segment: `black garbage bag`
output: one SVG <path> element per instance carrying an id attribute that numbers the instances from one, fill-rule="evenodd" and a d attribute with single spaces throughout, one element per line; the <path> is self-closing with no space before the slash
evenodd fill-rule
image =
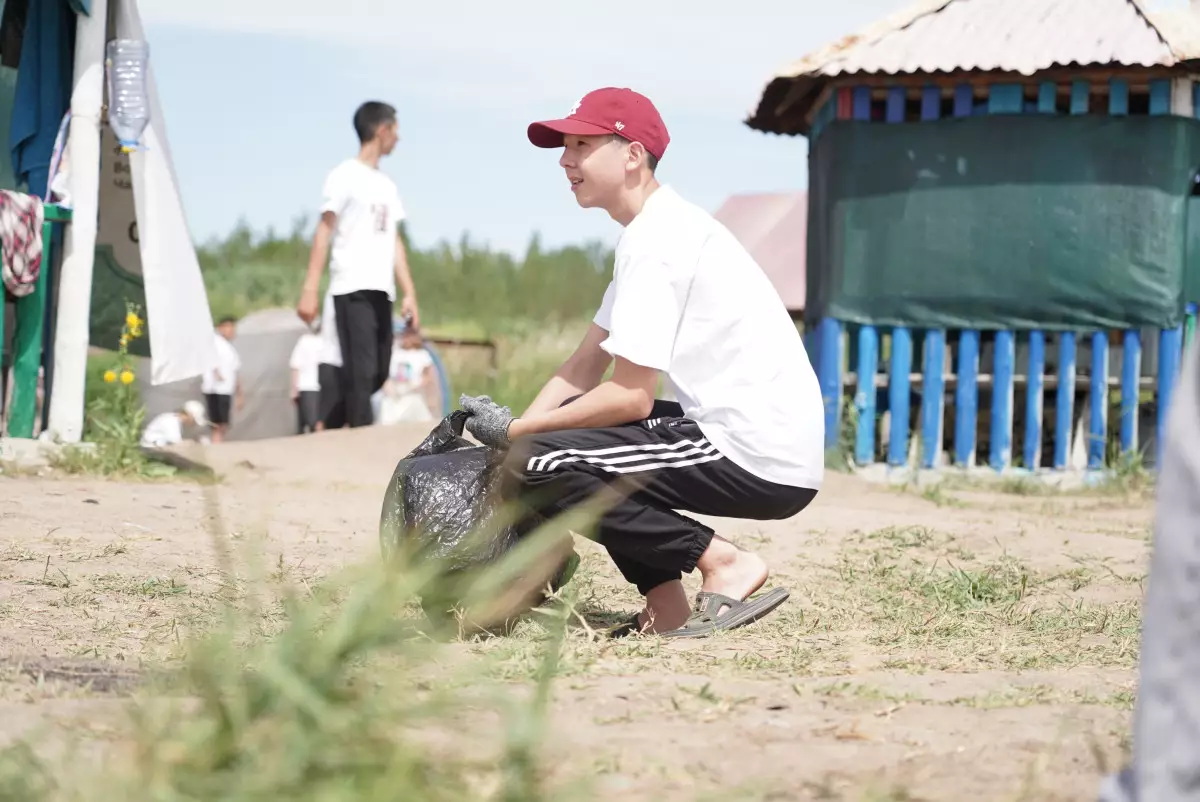
<path id="1" fill-rule="evenodd" d="M 459 410 L 444 418 L 414 450 L 399 461 L 387 488 L 381 509 L 380 540 L 384 558 L 390 560 L 404 552 L 417 559 L 435 559 L 445 562 L 445 574 L 435 599 L 422 599 L 426 607 L 453 607 L 457 593 L 456 578 L 500 560 L 516 543 L 519 537 L 512 527 L 498 527 L 493 520 L 503 504 L 499 483 L 504 452 L 474 444 L 461 436 L 469 413 Z M 578 555 L 568 546 L 557 569 L 552 571 L 549 584 L 556 591 L 567 583 L 578 564 Z M 487 540 L 477 538 L 482 527 L 491 533 Z M 534 605 L 544 601 L 544 594 L 531 601 Z"/>

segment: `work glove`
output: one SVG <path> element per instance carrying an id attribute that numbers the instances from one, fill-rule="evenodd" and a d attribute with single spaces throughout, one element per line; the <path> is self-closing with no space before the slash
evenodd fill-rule
<path id="1" fill-rule="evenodd" d="M 468 432 L 484 445 L 499 449 L 507 448 L 511 442 L 508 435 L 509 426 L 514 418 L 509 407 L 498 405 L 487 396 L 473 397 L 464 394 L 460 398 L 460 407 L 470 415 L 464 425 Z"/>

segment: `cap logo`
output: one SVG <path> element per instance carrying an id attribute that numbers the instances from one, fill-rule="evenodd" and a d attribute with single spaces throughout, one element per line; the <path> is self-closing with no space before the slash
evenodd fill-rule
<path id="1" fill-rule="evenodd" d="M 615 121 L 614 126 L 618 131 L 622 131 L 625 127 L 624 123 L 620 121 Z"/>
<path id="2" fill-rule="evenodd" d="M 569 117 L 574 116 L 578 111 L 582 103 L 582 98 L 574 104 L 571 108 L 567 115 Z"/>

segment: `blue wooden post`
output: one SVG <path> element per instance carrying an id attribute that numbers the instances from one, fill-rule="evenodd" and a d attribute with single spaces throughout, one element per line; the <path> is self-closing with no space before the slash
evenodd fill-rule
<path id="1" fill-rule="evenodd" d="M 1027 372 L 1026 427 L 1024 455 L 1024 466 L 1031 471 L 1037 471 L 1040 467 L 1042 444 L 1042 426 L 1044 410 L 1044 396 L 1045 336 L 1043 332 L 1034 330 L 1030 333 L 1029 350 L 1029 364 Z"/>
<path id="2" fill-rule="evenodd" d="M 1057 85 L 1053 82 L 1049 81 L 1045 81 L 1039 84 L 1038 101 L 1038 113 L 1043 114 L 1055 114 L 1057 110 Z"/>
<path id="3" fill-rule="evenodd" d="M 1108 380 L 1109 362 L 1108 341 L 1106 332 L 1095 332 L 1092 337 L 1092 352 L 1090 394 L 1091 411 L 1089 425 L 1088 448 L 1088 468 L 1092 470 L 1103 469 L 1105 461 L 1108 409 Z"/>
<path id="4" fill-rule="evenodd" d="M 945 406 L 944 393 L 945 330 L 928 330 L 925 335 L 921 420 L 922 434 L 922 467 L 929 469 L 935 468 L 943 446 L 944 410 Z M 922 92 L 921 119 L 927 121 L 939 119 L 941 112 L 941 89 L 936 86 L 928 86 Z"/>
<path id="5" fill-rule="evenodd" d="M 994 346 L 993 390 L 990 448 L 990 466 L 999 472 L 1011 465 L 1014 388 L 1015 343 L 1014 333 L 1010 330 L 996 331 Z"/>
<path id="6" fill-rule="evenodd" d="M 876 403 L 876 378 L 878 367 L 878 334 L 875 327 L 863 325 L 859 330 L 856 405 L 858 413 L 855 453 L 855 461 L 859 466 L 875 463 Z"/>
<path id="7" fill-rule="evenodd" d="M 1150 96 L 1150 104 L 1149 113 L 1154 116 L 1169 115 L 1171 108 L 1171 81 L 1167 79 L 1151 80 L 1149 84 Z"/>
<path id="8" fill-rule="evenodd" d="M 1109 395 L 1108 390 L 1109 356 L 1107 332 L 1100 331 L 1093 334 L 1090 398 L 1091 411 L 1089 425 L 1088 450 L 1088 469 L 1093 470 L 1102 469 L 1106 463 L 1108 408 Z M 1108 112 L 1110 116 L 1124 116 L 1128 114 L 1128 85 L 1126 81 L 1113 78 L 1110 82 Z"/>
<path id="9" fill-rule="evenodd" d="M 1171 397 L 1178 379 L 1186 331 L 1193 329 L 1186 322 L 1183 326 L 1161 331 L 1159 339 L 1157 390 L 1156 445 L 1155 465 L 1160 467 L 1166 434 L 1166 428 Z M 1155 116 L 1171 113 L 1171 84 L 1169 80 L 1155 80 L 1150 82 L 1150 113 Z M 1185 307 L 1185 315 L 1194 318 L 1196 310 L 1195 303 L 1188 303 Z M 1193 102 L 1193 116 L 1200 119 L 1200 106 Z M 1200 85 L 1193 85 L 1194 100 L 1200 97 Z"/>
<path id="10" fill-rule="evenodd" d="M 1077 341 L 1075 332 L 1062 332 L 1059 336 L 1059 359 L 1055 419 L 1054 470 L 1065 470 L 1069 464 L 1074 419 L 1077 366 Z M 1070 85 L 1070 115 L 1085 115 L 1089 113 L 1090 99 L 1090 85 L 1087 81 L 1075 80 Z"/>
<path id="11" fill-rule="evenodd" d="M 851 113 L 852 119 L 859 121 L 870 121 L 871 88 L 864 86 L 859 86 L 852 89 L 852 109 Z"/>
<path id="12" fill-rule="evenodd" d="M 1013 332 L 1006 330 L 996 332 L 994 351 L 992 408 L 990 435 L 990 465 L 1000 472 L 1011 465 L 1014 383 L 1015 339 Z M 1023 112 L 1024 90 L 1021 84 L 997 84 L 989 88 L 988 114 L 1019 114 Z"/>
<path id="13" fill-rule="evenodd" d="M 853 351 L 857 350 L 857 376 L 856 403 L 858 418 L 855 439 L 855 462 L 860 465 L 873 464 L 875 459 L 876 395 L 876 376 L 878 369 L 879 340 L 876 327 L 864 325 L 858 329 L 857 348 L 851 347 L 852 354 L 850 358 L 854 359 Z M 870 121 L 871 88 L 863 86 L 852 89 L 851 116 L 856 121 Z"/>
<path id="14" fill-rule="evenodd" d="M 935 468 L 943 446 L 944 406 L 945 330 L 931 330 L 926 333 L 925 342 L 923 370 L 922 425 L 922 466 L 929 469 Z"/>
<path id="15" fill-rule="evenodd" d="M 1170 402 L 1180 373 L 1183 335 L 1181 327 L 1161 331 L 1159 352 L 1156 433 L 1156 466 L 1161 466 Z"/>
<path id="16" fill-rule="evenodd" d="M 1085 115 L 1089 113 L 1090 97 L 1090 86 L 1089 82 L 1080 80 L 1072 81 L 1071 91 L 1070 113 L 1073 115 Z"/>
<path id="17" fill-rule="evenodd" d="M 1026 391 L 1026 426 L 1024 446 L 1024 465 L 1027 470 L 1036 471 L 1040 469 L 1041 463 L 1044 409 L 1045 333 L 1039 330 L 1030 331 Z M 1047 81 L 1039 84 L 1037 107 L 1038 114 L 1057 114 L 1057 84 Z"/>
<path id="18" fill-rule="evenodd" d="M 1072 332 L 1064 332 L 1059 335 L 1060 354 L 1059 358 L 1055 421 L 1054 470 L 1064 470 L 1068 467 L 1073 426 L 1075 389 L 1076 385 L 1076 335 Z"/>
<path id="19" fill-rule="evenodd" d="M 955 448 L 956 464 L 962 467 L 973 467 L 975 463 L 977 407 L 977 384 L 979 353 L 979 332 L 974 330 L 964 330 L 960 333 L 958 367 L 958 380 L 956 396 Z"/>
<path id="20" fill-rule="evenodd" d="M 1121 79 L 1112 79 L 1110 83 L 1109 106 L 1109 112 L 1110 116 L 1124 116 L 1128 114 L 1128 85 L 1126 81 Z"/>
<path id="21" fill-rule="evenodd" d="M 913 358 L 911 333 L 908 328 L 899 326 L 893 329 L 889 385 L 889 406 L 891 422 L 888 455 L 889 464 L 895 466 L 907 464 L 910 438 L 910 379 Z M 906 91 L 903 87 L 893 87 L 888 90 L 885 121 L 890 124 L 904 123 Z"/>
<path id="22" fill-rule="evenodd" d="M 968 117 L 972 115 L 972 112 L 974 100 L 973 95 L 974 91 L 972 86 L 968 84 L 960 84 L 955 87 L 954 97 L 953 112 L 953 117 Z"/>
<path id="23" fill-rule="evenodd" d="M 1020 114 L 1023 109 L 1023 87 L 1019 84 L 999 84 L 989 87 L 988 114 Z"/>
<path id="24" fill-rule="evenodd" d="M 1137 430 L 1140 386 L 1141 360 L 1141 345 L 1140 334 L 1137 330 L 1131 329 L 1124 332 L 1121 386 L 1120 439 L 1122 451 L 1126 453 L 1135 452 L 1138 446 L 1138 434 Z"/>
<path id="25" fill-rule="evenodd" d="M 817 374 L 824 403 L 825 421 L 825 438 L 826 448 L 835 448 L 839 442 L 842 387 L 841 356 L 841 340 L 842 328 L 840 322 L 828 317 L 821 319 L 817 326 L 816 336 L 817 346 Z"/>
<path id="26" fill-rule="evenodd" d="M 979 350 L 979 332 L 975 330 L 963 330 L 960 334 L 957 373 L 955 428 L 955 460 L 957 465 L 966 468 L 974 466 L 976 446 L 977 398 L 977 385 Z M 956 118 L 972 116 L 974 101 L 972 86 L 963 84 L 955 88 L 953 114 Z"/>
<path id="27" fill-rule="evenodd" d="M 893 330 L 889 385 L 889 405 L 891 420 L 888 459 L 889 465 L 898 466 L 906 464 L 909 439 L 909 419 L 910 405 L 909 400 L 910 376 L 913 356 L 911 334 L 907 328 L 897 327 Z"/>

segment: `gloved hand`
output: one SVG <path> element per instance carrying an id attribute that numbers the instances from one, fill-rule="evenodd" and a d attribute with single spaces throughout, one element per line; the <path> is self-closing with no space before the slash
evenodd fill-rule
<path id="1" fill-rule="evenodd" d="M 460 407 L 470 414 L 464 426 L 480 443 L 495 448 L 507 448 L 510 444 L 508 429 L 514 417 L 508 407 L 498 405 L 487 396 L 473 397 L 464 394 L 460 398 Z"/>

